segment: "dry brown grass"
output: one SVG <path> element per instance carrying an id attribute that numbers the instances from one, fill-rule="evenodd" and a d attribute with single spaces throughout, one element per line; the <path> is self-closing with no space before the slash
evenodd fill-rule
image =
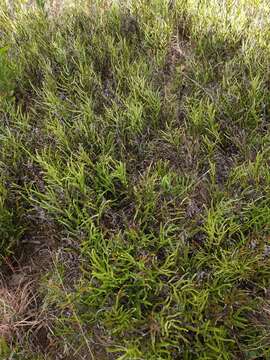
<path id="1" fill-rule="evenodd" d="M 42 303 L 38 294 L 38 283 L 39 277 L 29 265 L 24 267 L 18 267 L 15 271 L 14 267 L 10 267 L 11 272 L 1 278 L 0 283 L 0 338 L 4 338 L 10 345 L 14 342 L 19 343 L 28 348 L 38 349 L 42 351 L 46 350 L 50 344 L 48 336 L 50 324 L 50 316 L 47 310 L 41 303 Z"/>
<path id="2" fill-rule="evenodd" d="M 15 288 L 9 288 L 2 280 L 0 287 L 0 337 L 5 337 L 6 339 L 10 339 L 23 328 L 30 328 L 39 324 L 41 320 L 37 318 L 35 312 L 36 304 L 36 300 L 32 290 L 32 283 L 20 284 Z"/>

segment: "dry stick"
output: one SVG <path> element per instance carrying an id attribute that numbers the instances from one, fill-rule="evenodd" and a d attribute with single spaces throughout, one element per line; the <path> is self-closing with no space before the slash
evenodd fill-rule
<path id="1" fill-rule="evenodd" d="M 192 82 L 199 88 L 205 92 L 210 98 L 213 102 L 218 110 L 219 110 L 220 114 L 220 115 L 224 115 L 224 111 L 222 109 L 218 104 L 216 100 L 214 98 L 212 94 L 206 89 L 195 80 L 191 78 L 187 75 L 183 73 L 183 77 L 184 77 Z"/>
<path id="2" fill-rule="evenodd" d="M 215 101 L 211 93 L 207 90 L 195 80 L 191 78 L 187 75 L 183 73 L 182 74 L 183 76 L 192 82 L 198 87 L 202 90 L 210 97 L 213 102 L 215 102 Z"/>
<path id="3" fill-rule="evenodd" d="M 220 107 L 215 100 L 212 94 L 195 80 L 193 79 L 183 72 L 182 71 L 182 76 L 193 83 L 195 85 L 209 96 L 209 97 L 216 106 L 217 108 L 220 112 L 222 114 L 223 112 Z M 188 57 L 186 55 L 182 53 L 182 51 L 179 46 L 179 37 L 177 34 L 177 50 L 179 54 L 184 55 L 185 59 L 186 58 Z"/>

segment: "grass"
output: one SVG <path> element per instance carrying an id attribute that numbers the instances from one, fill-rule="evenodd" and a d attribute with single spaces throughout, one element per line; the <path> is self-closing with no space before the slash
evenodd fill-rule
<path id="1" fill-rule="evenodd" d="M 0 259 L 3 267 L 22 252 L 27 254 L 24 265 L 33 260 L 42 263 L 42 255 L 26 247 L 26 243 L 37 242 L 50 249 L 50 267 L 45 270 L 41 265 L 35 288 L 36 305 L 47 320 L 45 341 L 34 342 L 33 334 L 40 338 L 40 328 L 33 319 L 34 326 L 23 326 L 23 330 L 1 338 L 0 353 L 3 359 L 55 359 L 58 352 L 65 359 L 147 359 L 253 360 L 270 358 L 269 316 L 270 312 L 270 240 L 269 99 L 270 8 L 267 0 L 208 1 L 184 0 L 143 0 L 126 2 L 84 1 L 74 9 L 55 17 L 49 16 L 44 9 L 44 2 L 36 9 L 23 11 L 18 3 L 13 16 L 1 0 L 0 21 L 0 115 Z M 15 297 L 8 288 L 9 297 L 3 297 L 0 307 Z M 51 237 L 56 237 L 56 244 L 51 245 Z"/>

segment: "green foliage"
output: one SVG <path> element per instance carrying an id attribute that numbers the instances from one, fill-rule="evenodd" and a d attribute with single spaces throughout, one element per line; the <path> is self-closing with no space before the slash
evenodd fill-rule
<path id="1" fill-rule="evenodd" d="M 15 206 L 12 207 L 11 203 L 8 197 L 9 194 L 6 188 L 6 184 L 1 179 L 0 186 L 0 263 L 3 258 L 11 252 L 14 245 L 21 234 L 22 230 L 21 226 L 17 222 L 17 215 Z"/>
<path id="2" fill-rule="evenodd" d="M 6 46 L 4 47 L 0 47 L 0 101 L 8 97 L 11 97 L 13 93 L 14 83 L 13 72 L 12 68 L 10 64 L 10 59 L 8 53 L 9 48 L 10 47 Z"/>
<path id="3" fill-rule="evenodd" d="M 109 6 L 107 1 L 91 0 L 58 17 L 47 17 L 43 11 L 25 13 L 18 9 L 15 17 L 0 9 L 0 30 L 2 35 L 0 55 L 0 80 L 6 95 L 1 103 L 0 148 L 1 178 L 0 193 L 0 257 L 17 250 L 23 235 L 22 228 L 29 234 L 36 231 L 34 227 L 56 224 L 60 250 L 54 253 L 54 266 L 44 277 L 40 290 L 44 305 L 52 309 L 55 320 L 51 328 L 65 356 L 86 358 L 141 359 L 268 359 L 270 355 L 269 338 L 270 235 L 269 108 L 269 2 L 248 0 L 233 2 L 183 0 L 169 1 L 164 0 L 119 2 Z"/>
<path id="4" fill-rule="evenodd" d="M 45 0 L 36 0 L 37 6 L 41 8 L 42 9 L 44 9 L 45 4 Z"/>

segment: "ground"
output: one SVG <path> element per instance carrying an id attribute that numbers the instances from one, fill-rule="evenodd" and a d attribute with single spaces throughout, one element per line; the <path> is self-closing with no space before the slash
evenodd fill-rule
<path id="1" fill-rule="evenodd" d="M 55 2 L 11 2 L 0 0 L 0 261 L 1 268 L 0 297 L 0 359 L 52 360 L 57 359 L 130 359 L 161 360 L 178 359 L 223 360 L 238 359 L 270 359 L 270 180 L 269 157 L 270 86 L 269 71 L 270 8 L 267 0 L 220 1 L 216 0 L 155 0 L 127 1 L 83 0 L 72 6 Z"/>

